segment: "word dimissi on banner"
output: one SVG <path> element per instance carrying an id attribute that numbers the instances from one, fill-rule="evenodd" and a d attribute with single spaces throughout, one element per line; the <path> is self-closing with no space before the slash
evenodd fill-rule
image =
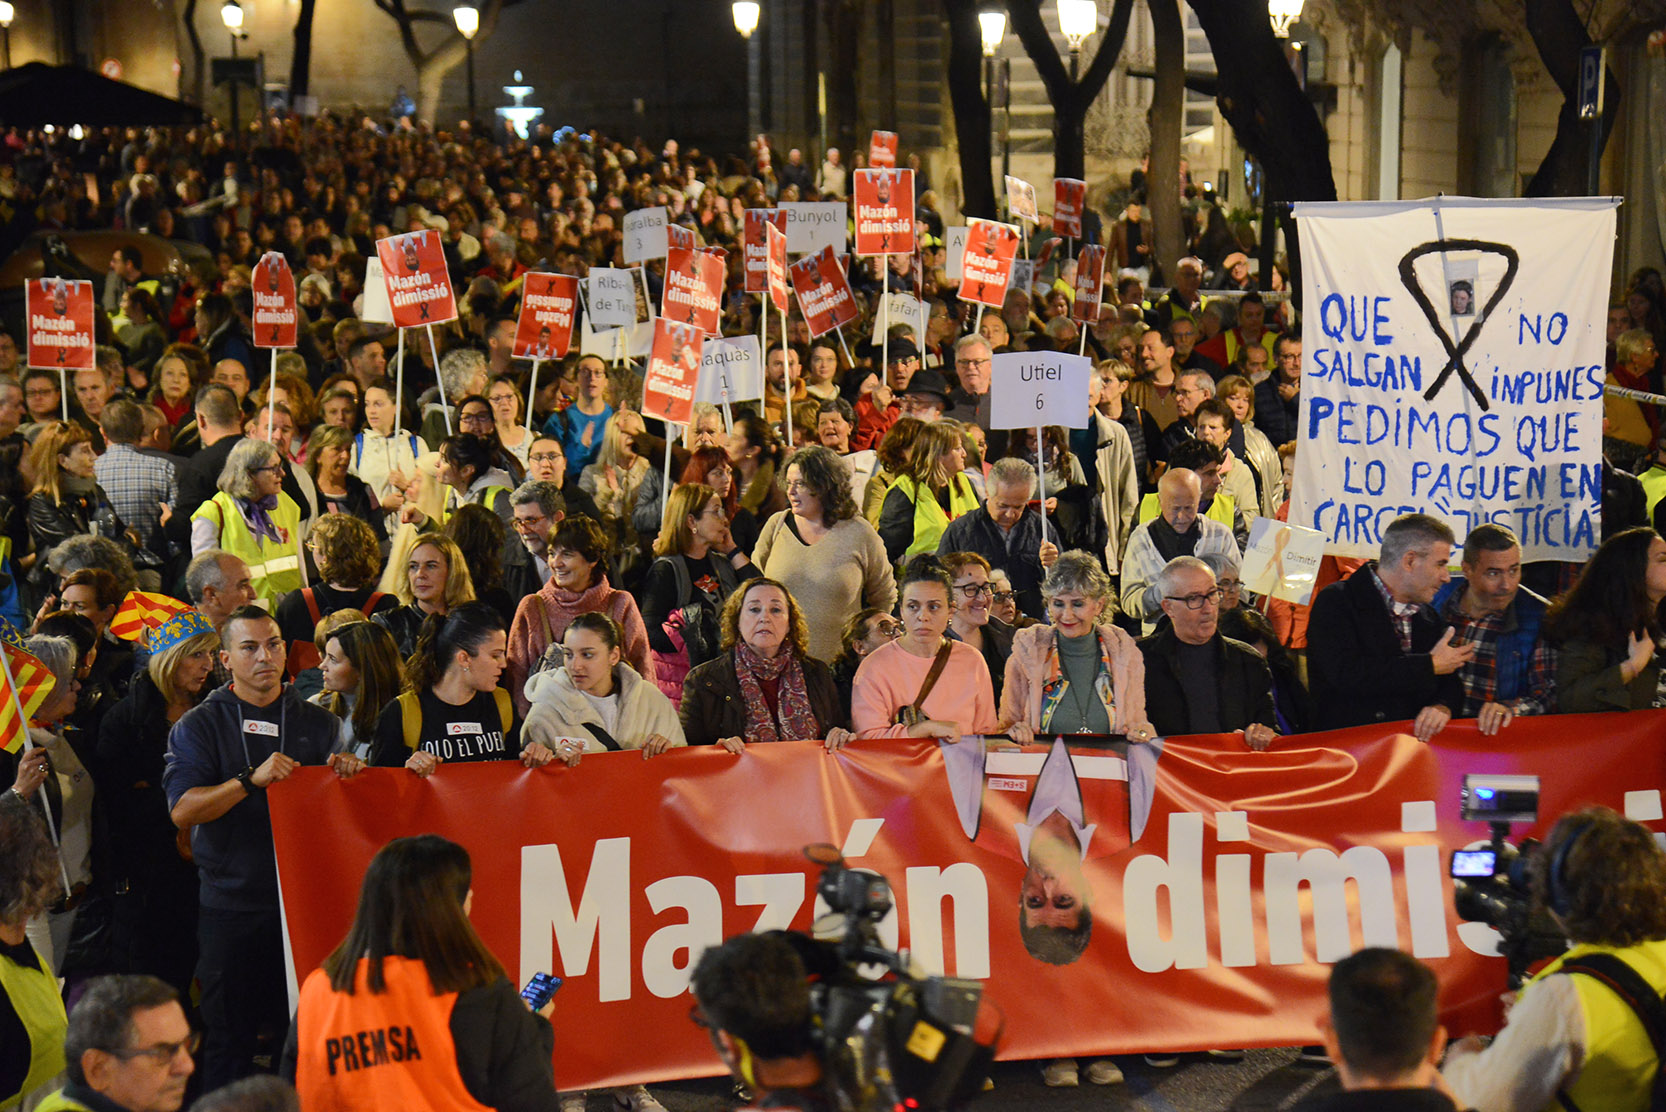
<path id="1" fill-rule="evenodd" d="M 1020 239 L 1020 232 L 1014 225 L 972 217 L 961 262 L 963 274 L 958 296 L 963 300 L 998 309 L 1003 305 Z"/>
<path id="2" fill-rule="evenodd" d="M 786 213 L 778 209 L 745 209 L 743 215 L 744 293 L 762 293 L 768 290 L 768 243 L 764 229 L 766 225 L 773 224 L 783 235 L 787 229 Z"/>
<path id="3" fill-rule="evenodd" d="M 91 282 L 58 278 L 34 279 L 26 283 L 27 343 L 27 362 L 29 367 L 67 371 L 92 369 L 94 365 L 94 298 Z"/>
<path id="4" fill-rule="evenodd" d="M 255 347 L 285 349 L 297 347 L 299 314 L 295 281 L 287 260 L 279 252 L 266 252 L 257 263 L 251 276 L 251 291 L 253 304 L 251 338 Z"/>
<path id="5" fill-rule="evenodd" d="M 693 326 L 707 334 L 718 334 L 725 269 L 723 260 L 715 254 L 675 245 L 669 250 L 666 264 L 662 315 L 670 320 Z"/>
<path id="6" fill-rule="evenodd" d="M 684 425 L 690 423 L 697 378 L 700 370 L 705 333 L 696 326 L 660 317 L 654 323 L 654 338 L 644 385 L 643 412 L 670 423 Z"/>
<path id="7" fill-rule="evenodd" d="M 1103 246 L 1090 244 L 1082 247 L 1078 256 L 1071 313 L 1072 319 L 1078 323 L 1092 324 L 1098 321 L 1104 297 L 1104 279 L 1106 252 Z"/>
<path id="8" fill-rule="evenodd" d="M 855 206 L 855 253 L 859 256 L 880 256 L 912 253 L 915 247 L 914 202 L 914 176 L 912 170 L 878 169 L 860 169 L 855 172 L 854 184 Z"/>
<path id="9" fill-rule="evenodd" d="M 813 337 L 818 337 L 856 319 L 860 315 L 842 262 L 829 248 L 825 247 L 818 252 L 792 264 L 789 269 L 794 293 Z"/>
<path id="10" fill-rule="evenodd" d="M 450 321 L 457 317 L 453 290 L 439 237 L 432 229 L 392 236 L 377 241 L 377 252 L 381 262 L 395 324 L 402 329 Z"/>
<path id="11" fill-rule="evenodd" d="M 578 278 L 568 275 L 539 272 L 529 272 L 523 276 L 523 297 L 512 350 L 513 358 L 544 360 L 563 358 L 570 349 L 578 297 Z"/>
<path id="12" fill-rule="evenodd" d="M 1055 183 L 1055 199 L 1053 217 L 1053 230 L 1060 235 L 1081 239 L 1083 233 L 1082 216 L 1085 205 L 1086 182 L 1080 179 L 1056 178 Z"/>
<path id="13" fill-rule="evenodd" d="M 1524 560 L 1583 561 L 1600 540 L 1602 394 L 1605 374 L 1605 313 L 1616 221 L 1614 199 L 1488 200 L 1443 198 L 1414 202 L 1300 203 L 1294 208 L 1302 243 L 1305 284 L 1300 439 L 1291 522 L 1324 533 L 1331 554 L 1375 556 L 1384 526 L 1402 513 L 1422 511 L 1446 520 L 1461 539 L 1484 521 L 1509 526 L 1521 540 Z"/>

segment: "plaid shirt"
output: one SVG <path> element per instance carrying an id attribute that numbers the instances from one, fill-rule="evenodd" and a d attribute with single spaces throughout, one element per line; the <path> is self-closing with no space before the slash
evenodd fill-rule
<path id="1" fill-rule="evenodd" d="M 1462 706 L 1455 717 L 1474 718 L 1485 703 L 1496 702 L 1499 636 L 1505 632 L 1509 610 L 1475 617 L 1465 613 L 1461 604 L 1468 587 L 1466 583 L 1445 600 L 1438 613 L 1456 630 L 1453 641 L 1474 644 L 1477 652 L 1470 662 L 1459 669 L 1464 694 Z M 1534 647 L 1528 663 L 1524 694 L 1506 704 L 1514 715 L 1540 715 L 1550 713 L 1554 704 L 1556 663 L 1556 651 L 1541 636 Z"/>
<path id="2" fill-rule="evenodd" d="M 160 504 L 174 505 L 179 497 L 175 467 L 169 460 L 137 451 L 129 445 L 112 442 L 95 463 L 95 476 L 122 522 L 135 531 L 148 547 L 153 547 L 160 529 Z M 193 512 L 197 507 L 175 507 L 178 512 Z"/>
<path id="3" fill-rule="evenodd" d="M 1402 653 L 1410 653 L 1412 644 L 1412 621 L 1419 608 L 1418 604 L 1397 602 L 1378 573 L 1374 561 L 1370 566 L 1372 582 L 1380 594 L 1389 613 L 1397 634 Z"/>

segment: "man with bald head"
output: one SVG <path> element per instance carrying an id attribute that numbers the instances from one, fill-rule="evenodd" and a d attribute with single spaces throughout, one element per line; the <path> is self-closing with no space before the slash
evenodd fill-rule
<path id="1" fill-rule="evenodd" d="M 1163 608 L 1159 576 L 1170 561 L 1179 556 L 1202 557 L 1213 552 L 1240 557 L 1240 550 L 1230 528 L 1198 513 L 1203 487 L 1197 473 L 1185 468 L 1174 468 L 1164 474 L 1158 484 L 1159 515 L 1139 525 L 1130 535 L 1122 567 L 1120 602 L 1124 612 L 1142 621 L 1142 632 L 1151 633 Z"/>

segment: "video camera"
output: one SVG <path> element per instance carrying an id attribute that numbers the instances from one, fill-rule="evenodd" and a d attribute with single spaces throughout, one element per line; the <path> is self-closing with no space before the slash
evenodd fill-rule
<path id="1" fill-rule="evenodd" d="M 1523 839 L 1518 846 L 1507 840 L 1512 824 L 1537 821 L 1540 778 L 1530 775 L 1465 775 L 1461 795 L 1461 819 L 1489 822 L 1492 837 L 1488 848 L 1453 851 L 1450 873 L 1454 880 L 1454 909 L 1462 920 L 1490 925 L 1500 936 L 1499 952 L 1506 958 L 1510 987 L 1519 987 L 1531 967 L 1566 950 L 1566 937 L 1544 908 L 1535 905 L 1530 892 L 1529 866 L 1541 844 L 1535 839 Z"/>
<path id="2" fill-rule="evenodd" d="M 983 998 L 981 983 L 969 979 L 915 976 L 904 956 L 883 946 L 877 927 L 894 906 L 889 885 L 883 875 L 850 869 L 835 846 L 820 844 L 805 847 L 806 857 L 823 867 L 816 890 L 830 912 L 815 924 L 819 938 L 793 932 L 788 934 L 811 976 L 811 1002 L 816 1050 L 824 1069 L 827 1091 L 843 1112 L 892 1112 L 896 1109 L 942 1112 L 960 1107 L 981 1091 L 1002 1026 L 993 1004 Z"/>

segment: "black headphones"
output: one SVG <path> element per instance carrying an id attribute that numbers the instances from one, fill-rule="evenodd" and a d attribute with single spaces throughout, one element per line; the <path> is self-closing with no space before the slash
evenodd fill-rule
<path id="1" fill-rule="evenodd" d="M 1575 845 L 1587 834 L 1594 824 L 1594 819 L 1585 819 L 1568 835 L 1551 858 L 1546 876 L 1546 904 L 1557 916 L 1566 917 L 1571 911 L 1572 893 L 1568 890 L 1566 878 L 1567 861 Z"/>

